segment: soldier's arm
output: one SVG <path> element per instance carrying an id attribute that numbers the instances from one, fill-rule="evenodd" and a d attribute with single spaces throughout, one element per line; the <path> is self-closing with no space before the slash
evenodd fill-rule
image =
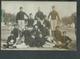
<path id="1" fill-rule="evenodd" d="M 38 13 L 35 14 L 35 19 L 40 19 Z M 41 14 L 41 16 L 42 16 L 42 15 Z"/>
<path id="2" fill-rule="evenodd" d="M 60 21 L 60 18 L 58 12 L 56 12 L 56 15 L 59 21 Z"/>
<path id="3" fill-rule="evenodd" d="M 48 16 L 48 20 L 50 18 L 51 12 L 50 12 Z"/>
<path id="4" fill-rule="evenodd" d="M 19 29 L 20 38 L 22 38 L 24 34 L 24 31 L 20 31 Z"/>
<path id="5" fill-rule="evenodd" d="M 18 23 L 18 12 L 16 15 L 16 23 Z"/>
<path id="6" fill-rule="evenodd" d="M 13 30 L 12 28 L 11 33 L 14 34 L 14 29 Z"/>
<path id="7" fill-rule="evenodd" d="M 67 37 L 68 41 L 71 42 L 72 41 L 71 38 Z"/>
<path id="8" fill-rule="evenodd" d="M 25 14 L 28 18 L 29 16 L 25 13 L 24 11 L 24 16 Z"/>
<path id="9" fill-rule="evenodd" d="M 37 19 L 37 12 L 35 15 L 35 19 Z"/>

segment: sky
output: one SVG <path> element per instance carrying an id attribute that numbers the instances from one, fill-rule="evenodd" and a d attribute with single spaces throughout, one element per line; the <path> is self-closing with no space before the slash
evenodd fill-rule
<path id="1" fill-rule="evenodd" d="M 77 2 L 63 2 L 49 1 L 42 1 L 44 2 L 38 1 L 2 1 L 1 7 L 2 6 L 1 8 L 4 9 L 7 13 L 11 13 L 16 15 L 17 12 L 19 12 L 19 8 L 21 5 L 24 9 L 24 12 L 28 13 L 26 14 L 32 13 L 33 15 L 34 16 L 38 9 L 39 6 L 41 10 L 41 11 L 45 13 L 44 14 L 48 15 L 51 10 L 51 7 L 54 5 L 57 12 L 59 13 L 60 17 L 70 16 L 72 13 L 77 12 Z"/>

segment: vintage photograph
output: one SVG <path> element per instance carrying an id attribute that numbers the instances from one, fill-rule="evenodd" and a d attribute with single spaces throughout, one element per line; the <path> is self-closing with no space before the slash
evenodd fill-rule
<path id="1" fill-rule="evenodd" d="M 77 19 L 77 2 L 71 2 L 65 1 L 67 2 L 50 1 L 1 1 L 1 50 L 40 50 L 57 51 L 73 51 L 77 50 L 77 40 L 76 35 L 77 27 L 76 29 Z"/>

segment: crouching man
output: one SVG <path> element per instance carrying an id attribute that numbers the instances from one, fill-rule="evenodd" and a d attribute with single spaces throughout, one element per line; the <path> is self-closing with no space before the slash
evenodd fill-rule
<path id="1" fill-rule="evenodd" d="M 32 37 L 31 36 L 32 32 L 31 34 L 33 28 L 32 27 L 28 27 L 26 24 L 25 29 L 22 33 L 21 38 L 24 37 L 24 42 L 27 47 L 29 45 L 30 47 Z"/>
<path id="2" fill-rule="evenodd" d="M 18 28 L 17 24 L 15 24 L 13 29 L 10 34 L 10 35 L 7 40 L 7 45 L 3 45 L 7 48 L 11 47 L 14 48 L 15 47 L 16 49 L 16 46 L 14 46 L 16 43 L 18 36 L 19 38 L 20 30 Z"/>
<path id="3" fill-rule="evenodd" d="M 16 43 L 16 39 L 12 33 L 11 33 L 7 40 L 7 43 L 6 48 L 16 48 L 16 46 L 12 46 Z"/>

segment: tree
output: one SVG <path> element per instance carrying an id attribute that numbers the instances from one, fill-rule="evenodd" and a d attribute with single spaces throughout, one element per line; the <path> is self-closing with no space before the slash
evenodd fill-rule
<path id="1" fill-rule="evenodd" d="M 76 18 L 76 13 L 72 13 L 71 16 L 65 17 L 62 18 L 62 23 L 65 25 L 71 24 L 76 22 L 77 18 L 76 20 L 77 16 Z"/>

